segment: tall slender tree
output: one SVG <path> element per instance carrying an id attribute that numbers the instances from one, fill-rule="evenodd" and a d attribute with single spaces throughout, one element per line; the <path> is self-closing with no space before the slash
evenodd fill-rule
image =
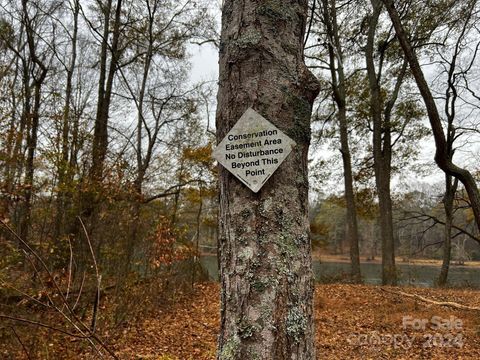
<path id="1" fill-rule="evenodd" d="M 389 98 L 384 105 L 382 97 L 381 81 L 383 62 L 390 39 L 384 41 L 379 50 L 380 56 L 378 71 L 375 62 L 375 45 L 379 19 L 382 12 L 383 4 L 377 0 L 372 0 L 372 13 L 369 19 L 369 27 L 365 52 L 366 56 L 367 73 L 370 92 L 370 107 L 373 125 L 373 147 L 375 178 L 379 204 L 379 218 L 382 246 L 382 284 L 396 285 L 397 277 L 395 262 L 395 250 L 393 220 L 393 212 L 391 194 L 392 152 L 393 147 L 391 117 L 393 109 L 398 97 L 406 72 L 406 62 L 403 63 L 396 79 L 394 88 Z"/>
<path id="2" fill-rule="evenodd" d="M 29 55 L 33 65 L 31 72 L 33 80 L 31 86 L 33 89 L 33 106 L 28 105 L 26 109 L 27 123 L 28 132 L 26 141 L 27 153 L 25 165 L 24 198 L 24 204 L 20 222 L 20 235 L 23 239 L 27 239 L 29 232 L 32 208 L 32 201 L 34 181 L 34 173 L 35 169 L 34 162 L 38 141 L 38 132 L 39 128 L 42 87 L 46 78 L 48 70 L 45 60 L 41 58 L 38 52 L 38 37 L 29 11 L 31 10 L 30 2 L 26 0 L 22 0 L 22 15 L 25 26 L 26 38 Z"/>
<path id="3" fill-rule="evenodd" d="M 65 99 L 62 117 L 61 136 L 61 150 L 60 159 L 58 162 L 58 177 L 57 212 L 55 222 L 55 229 L 54 238 L 58 238 L 63 232 L 63 228 L 65 217 L 65 213 L 67 209 L 67 203 L 69 195 L 67 188 L 71 186 L 70 178 L 73 170 L 70 159 L 71 155 L 71 148 L 75 145 L 69 140 L 72 133 L 72 105 L 74 93 L 73 85 L 75 72 L 77 64 L 78 21 L 80 9 L 80 4 L 79 0 L 75 0 L 71 7 L 73 22 L 73 30 L 70 37 L 71 41 L 71 47 L 69 63 L 64 65 L 66 74 Z"/>
<path id="4" fill-rule="evenodd" d="M 352 280 L 356 282 L 361 282 L 358 224 L 353 180 L 352 162 L 349 143 L 347 111 L 346 78 L 344 63 L 345 59 L 341 38 L 337 13 L 337 0 L 321 0 L 321 18 L 325 28 L 325 33 L 327 38 L 328 60 L 328 65 L 331 76 L 331 86 L 333 98 L 337 107 L 337 115 L 340 135 L 341 151 L 343 164 L 346 208 L 346 236 L 350 246 L 351 270 Z"/>
<path id="5" fill-rule="evenodd" d="M 114 79 L 119 66 L 121 27 L 122 0 L 116 0 L 116 5 L 114 9 L 114 5 L 113 0 L 101 1 L 97 1 L 98 5 L 104 17 L 103 32 L 101 39 L 100 54 L 100 70 L 98 86 L 98 97 L 97 108 L 93 138 L 92 153 L 92 161 L 90 171 L 90 178 L 94 183 L 102 180 L 104 168 L 104 164 L 108 148 L 108 126 L 110 107 L 112 96 Z M 111 33 L 111 45 L 110 42 L 110 31 Z"/>

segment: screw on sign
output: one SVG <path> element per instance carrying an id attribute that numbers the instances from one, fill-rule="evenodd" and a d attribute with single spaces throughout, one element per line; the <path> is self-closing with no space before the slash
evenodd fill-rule
<path id="1" fill-rule="evenodd" d="M 288 156 L 296 144 L 294 141 L 257 112 L 250 107 L 238 121 L 216 148 L 213 152 L 213 157 L 223 166 L 239 179 L 243 183 L 254 192 L 258 192 Z"/>

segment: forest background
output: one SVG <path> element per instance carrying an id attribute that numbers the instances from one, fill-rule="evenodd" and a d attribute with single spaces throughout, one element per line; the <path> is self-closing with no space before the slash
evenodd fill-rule
<path id="1" fill-rule="evenodd" d="M 203 1 L 133 0 L 56 1 L 52 0 L 0 1 L 0 314 L 9 326 L 0 325 L 0 339 L 15 338 L 10 325 L 28 321 L 81 336 L 98 347 L 103 346 L 94 329 L 115 329 L 180 290 L 209 277 L 200 261 L 203 254 L 216 254 L 217 210 L 217 167 L 210 155 L 215 143 L 216 56 L 219 46 L 219 3 Z M 306 62 L 322 83 L 312 119 L 310 220 L 315 256 L 334 255 L 351 260 L 351 270 L 339 280 L 361 282 L 360 262 L 383 259 L 383 283 L 397 283 L 395 260 L 436 259 L 443 265 L 435 283 L 447 285 L 449 264 L 480 260 L 479 233 L 470 199 L 461 182 L 443 172 L 434 164 L 435 147 L 425 106 L 386 10 L 379 1 L 312 0 L 305 49 Z M 449 158 L 479 178 L 479 78 L 478 1 L 398 1 L 400 15 L 433 94 L 443 122 Z M 290 15 L 279 12 L 272 0 L 265 9 L 281 19 Z M 102 297 L 109 295 L 109 311 L 101 311 Z M 41 347 L 41 339 L 32 339 L 28 346 Z M 137 306 L 140 298 L 146 306 Z"/>

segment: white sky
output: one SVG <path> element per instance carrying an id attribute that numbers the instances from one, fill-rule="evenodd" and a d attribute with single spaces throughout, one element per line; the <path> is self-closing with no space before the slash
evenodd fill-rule
<path id="1" fill-rule="evenodd" d="M 206 44 L 201 46 L 195 45 L 191 45 L 190 52 L 192 55 L 192 68 L 190 76 L 192 82 L 194 83 L 204 81 L 216 80 L 218 77 L 218 51 L 212 44 Z"/>
<path id="2" fill-rule="evenodd" d="M 410 171 L 402 174 L 398 177 L 392 180 L 392 184 L 393 190 L 401 191 L 411 187 L 422 186 L 422 184 L 431 184 L 443 182 L 444 176 L 442 172 L 434 165 L 434 160 L 435 148 L 432 136 L 417 144 L 421 149 L 418 161 L 421 164 L 426 164 L 431 165 L 431 171 L 426 174 L 416 174 Z M 190 76 L 191 82 L 194 83 L 209 81 L 216 81 L 218 78 L 218 49 L 211 44 L 205 44 L 201 46 L 195 45 L 191 45 L 189 51 L 192 56 L 192 66 Z M 458 156 L 457 160 L 461 165 L 465 164 L 467 156 Z M 468 147 L 474 152 L 474 147 L 477 152 L 478 148 L 472 144 Z M 320 158 L 321 154 L 316 156 L 312 153 L 311 156 Z M 215 106 L 212 109 L 214 114 L 216 104 L 211 104 Z M 338 187 L 338 184 L 332 184 L 333 187 Z M 216 88 L 213 94 L 216 95 Z"/>

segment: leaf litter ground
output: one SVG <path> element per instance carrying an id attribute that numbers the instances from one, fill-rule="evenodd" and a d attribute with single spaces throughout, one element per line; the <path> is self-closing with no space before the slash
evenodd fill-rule
<path id="1" fill-rule="evenodd" d="M 430 304 L 398 294 L 399 289 L 387 288 L 388 292 L 377 286 L 331 284 L 317 286 L 315 300 L 317 359 L 480 359 L 480 312 L 454 309 Z M 119 357 L 123 359 L 193 360 L 215 359 L 217 332 L 219 324 L 219 284 L 197 284 L 193 293 L 182 297 L 171 307 L 159 310 L 144 319 L 126 327 L 121 334 L 109 340 Z M 436 301 L 451 301 L 471 306 L 480 306 L 480 292 L 466 289 L 441 289 L 401 288 L 405 292 L 420 295 Z M 412 321 L 416 321 L 417 329 L 412 327 Z M 422 320 L 426 328 L 419 328 Z M 404 329 L 404 317 L 408 323 Z M 434 328 L 441 323 L 442 329 Z"/>

